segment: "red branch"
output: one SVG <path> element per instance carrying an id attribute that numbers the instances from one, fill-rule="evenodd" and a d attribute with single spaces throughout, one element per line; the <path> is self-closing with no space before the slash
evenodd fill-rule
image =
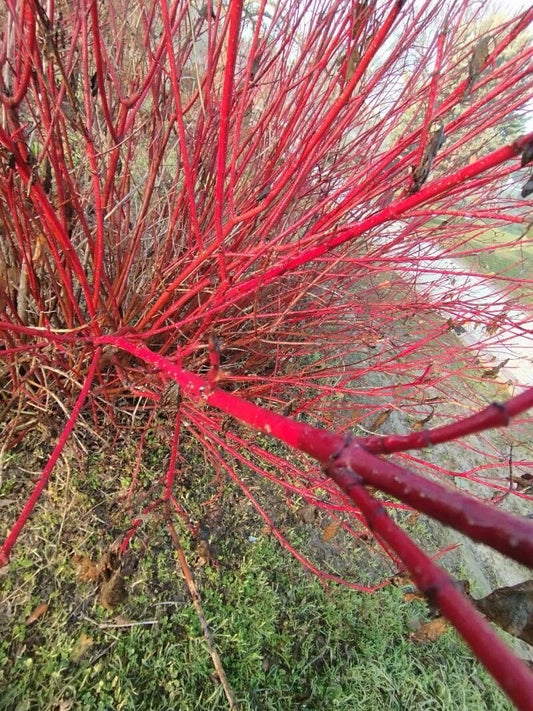
<path id="1" fill-rule="evenodd" d="M 363 485 L 363 480 L 349 468 L 339 463 L 328 467 L 328 473 L 359 507 L 365 516 L 369 527 L 397 553 L 411 573 L 414 581 L 432 604 L 436 605 L 451 622 L 468 644 L 477 658 L 482 662 L 517 706 L 525 711 L 532 708 L 530 702 L 533 697 L 533 675 L 525 663 L 512 653 L 474 606 L 456 587 L 452 578 L 440 568 L 414 544 L 407 534 L 392 521 L 383 506 L 367 492 Z"/>
<path id="2" fill-rule="evenodd" d="M 76 401 L 69 418 L 50 457 L 29 498 L 20 514 L 5 540 L 0 551 L 0 569 L 7 563 L 11 551 L 19 535 L 31 514 L 42 492 L 47 484 L 53 469 L 72 431 L 89 392 L 93 380 L 96 372 L 101 351 L 97 347 L 93 354 L 91 363 L 83 386 Z"/>
<path id="3" fill-rule="evenodd" d="M 114 345 L 155 366 L 180 385 L 187 397 L 206 402 L 233 416 L 237 419 L 310 455 L 323 464 L 328 464 L 333 459 L 357 472 L 366 483 L 380 489 L 407 504 L 474 539 L 485 543 L 523 564 L 533 567 L 533 521 L 517 517 L 483 503 L 465 494 L 432 481 L 407 469 L 379 458 L 364 449 L 356 439 L 347 441 L 345 437 L 284 417 L 218 388 L 213 388 L 206 379 L 184 370 L 167 359 L 141 345 L 116 336 L 103 336 L 94 340 L 97 345 Z M 533 406 L 533 388 L 492 409 L 505 411 L 511 417 Z M 474 431 L 480 431 L 496 425 L 499 421 L 487 416 L 485 411 L 478 416 L 479 424 Z M 472 432 L 472 421 L 476 416 L 466 419 L 466 433 Z M 459 421 L 455 426 L 456 437 L 463 434 Z"/>

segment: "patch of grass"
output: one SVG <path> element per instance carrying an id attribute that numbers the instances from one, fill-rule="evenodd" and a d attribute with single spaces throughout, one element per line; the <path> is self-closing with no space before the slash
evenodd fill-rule
<path id="1" fill-rule="evenodd" d="M 370 596 L 334 586 L 326 588 L 301 568 L 269 535 L 248 546 L 238 565 L 231 569 L 204 567 L 196 570 L 203 606 L 229 680 L 243 709 L 376 709 L 511 709 L 510 705 L 452 631 L 432 645 L 417 645 L 409 641 L 410 623 L 425 616 L 424 604 L 403 602 L 401 589 L 390 587 Z M 73 708 L 94 709 L 225 709 L 227 704 L 211 662 L 197 618 L 180 575 L 176 573 L 166 535 L 160 530 L 130 580 L 130 598 L 120 611 L 124 617 L 137 622 L 156 620 L 155 624 L 105 628 L 111 616 L 93 601 L 87 603 L 87 591 L 81 583 L 74 592 L 67 562 L 57 560 L 47 576 L 54 578 L 58 589 L 48 597 L 49 611 L 30 627 L 24 624 L 25 616 L 43 599 L 34 583 L 30 595 L 9 622 L 3 620 L 0 653 L 0 710 Z M 17 578 L 22 586 L 30 567 L 24 557 L 12 567 L 3 582 Z M 38 582 L 47 589 L 41 572 Z"/>
<path id="2" fill-rule="evenodd" d="M 0 711 L 88 709 L 227 709 L 227 703 L 212 663 L 189 593 L 176 567 L 171 542 L 158 513 L 148 517 L 133 540 L 126 575 L 129 597 L 113 613 L 100 606 L 95 584 L 78 582 L 72 553 L 81 553 L 95 559 L 126 531 L 130 517 L 117 501 L 117 494 L 124 491 L 134 463 L 135 449 L 123 447 L 115 454 L 92 456 L 86 467 L 73 468 L 70 478 L 59 469 L 20 538 L 8 570 L 0 582 Z M 404 601 L 401 589 L 389 587 L 371 596 L 333 585 L 325 587 L 294 560 L 264 528 L 263 522 L 237 487 L 227 484 L 209 515 L 202 503 L 212 495 L 215 482 L 191 446 L 175 490 L 208 533 L 217 565 L 199 565 L 193 540 L 181 529 L 182 544 L 195 576 L 205 614 L 224 667 L 242 711 L 338 708 L 374 711 L 378 709 L 509 709 L 513 708 L 452 630 L 434 644 L 420 645 L 408 639 L 414 624 L 427 618 L 425 604 Z M 273 512 L 276 522 L 298 548 L 325 567 L 362 582 L 375 577 L 376 557 L 338 532 L 330 543 L 322 540 L 323 529 L 330 519 L 317 513 L 313 523 L 301 523 L 298 513 L 301 502 L 283 500 Z M 147 484 L 153 484 L 163 469 L 163 449 L 154 441 L 143 464 Z M 271 509 L 269 483 L 255 481 L 254 494 Z M 24 621 L 42 603 L 49 604 L 45 613 L 29 626 Z M 6 481 L 17 476 L 15 468 L 6 468 Z M 398 519 L 410 516 L 407 512 L 398 512 Z M 119 627 L 126 619 L 132 626 Z"/>
<path id="3" fill-rule="evenodd" d="M 522 234 L 508 229 L 489 229 L 481 236 L 477 237 L 467 244 L 466 249 L 485 249 L 482 253 L 460 257 L 472 267 L 481 272 L 497 274 L 504 278 L 531 279 L 533 272 L 533 245 L 531 235 L 515 244 Z M 533 308 L 532 286 L 516 284 L 516 293 L 522 304 Z"/>

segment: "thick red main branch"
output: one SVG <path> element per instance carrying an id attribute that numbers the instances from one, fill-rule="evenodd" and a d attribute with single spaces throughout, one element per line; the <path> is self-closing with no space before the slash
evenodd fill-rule
<path id="1" fill-rule="evenodd" d="M 280 415 L 218 388 L 213 388 L 208 380 L 184 370 L 167 359 L 145 347 L 118 336 L 103 336 L 94 340 L 97 345 L 109 344 L 120 348 L 156 367 L 181 386 L 185 395 L 213 406 L 258 430 L 268 434 L 308 454 L 326 466 L 334 460 L 358 473 L 365 482 L 478 541 L 483 542 L 515 560 L 533 568 L 533 522 L 509 514 L 397 465 L 378 457 L 364 448 L 364 440 L 348 440 L 344 437 Z M 505 412 L 507 419 L 533 406 L 533 388 L 505 403 L 494 407 L 495 412 Z M 456 437 L 494 426 L 499 422 L 487 416 L 486 411 L 466 420 L 466 431 L 461 429 L 460 422 L 454 425 Z M 428 438 L 423 444 L 431 443 L 431 431 Z M 471 422 L 478 417 L 478 426 Z"/>
<path id="2" fill-rule="evenodd" d="M 533 697 L 533 675 L 523 661 L 516 658 L 472 604 L 456 587 L 452 578 L 431 560 L 388 515 L 384 507 L 368 493 L 363 484 L 364 479 L 349 468 L 338 463 L 328 467 L 328 473 L 342 490 L 346 492 L 363 513 L 371 530 L 393 550 L 397 553 L 411 573 L 414 581 L 430 602 L 438 607 L 460 633 L 473 651 L 503 688 L 519 709 L 531 709 L 530 702 Z"/>

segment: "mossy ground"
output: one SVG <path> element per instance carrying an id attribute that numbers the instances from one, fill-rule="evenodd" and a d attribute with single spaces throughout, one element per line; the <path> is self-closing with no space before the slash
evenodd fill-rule
<path id="1" fill-rule="evenodd" d="M 123 567 L 128 596 L 117 609 L 107 610 L 100 604 L 95 582 L 80 582 L 74 556 L 81 554 L 97 559 L 125 529 L 128 518 L 116 503 L 122 479 L 132 455 L 127 446 L 120 453 L 93 456 L 87 469 L 76 467 L 74 460 L 59 469 L 19 541 L 10 564 L 1 577 L 0 708 L 6 711 L 88 709 L 225 709 L 228 705 L 214 669 L 189 593 L 178 568 L 168 532 L 157 513 L 145 520 Z M 228 482 L 209 521 L 212 561 L 202 560 L 196 544 L 184 527 L 178 528 L 182 545 L 198 585 L 202 605 L 230 684 L 242 709 L 416 709 L 508 709 L 512 707 L 452 630 L 433 643 L 421 644 L 409 640 L 414 627 L 429 616 L 424 602 L 406 602 L 402 588 L 390 586 L 370 595 L 331 584 L 326 586 L 303 569 L 269 532 L 237 487 Z M 325 543 L 320 534 L 327 522 L 317 516 L 312 524 L 301 520 L 301 502 L 294 501 L 277 520 L 303 552 L 331 565 L 340 547 L 336 539 Z M 367 547 L 338 563 L 344 573 L 351 564 L 353 577 L 369 582 L 383 563 L 365 564 L 371 553 Z M 3 489 L 14 489 L 13 479 L 22 461 L 15 456 L 4 468 Z M 204 495 L 212 482 L 208 472 L 195 480 L 196 492 Z M 44 602 L 49 608 L 30 625 L 25 620 Z M 156 449 L 152 449 L 152 467 L 157 467 Z M 192 504 L 192 487 L 183 496 Z"/>

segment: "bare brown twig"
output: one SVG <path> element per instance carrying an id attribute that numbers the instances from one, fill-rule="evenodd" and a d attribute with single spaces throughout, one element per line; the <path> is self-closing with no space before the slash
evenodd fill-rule
<path id="1" fill-rule="evenodd" d="M 229 708 L 233 711 L 238 711 L 239 709 L 234 693 L 229 683 L 209 627 L 202 608 L 198 591 L 191 571 L 182 548 L 176 531 L 170 519 L 169 507 L 167 505 L 166 510 L 167 525 L 177 554 L 179 564 L 191 596 L 192 601 L 200 622 L 205 639 L 217 674 L 219 678 L 229 705 Z"/>

